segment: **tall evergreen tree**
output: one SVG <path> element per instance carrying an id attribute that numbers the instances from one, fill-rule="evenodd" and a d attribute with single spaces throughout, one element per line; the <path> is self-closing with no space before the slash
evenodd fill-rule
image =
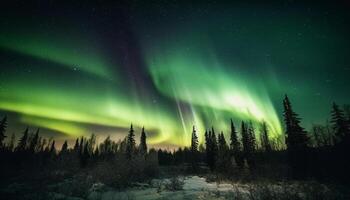
<path id="1" fill-rule="evenodd" d="M 198 158 L 198 139 L 196 131 L 195 126 L 193 126 L 191 140 L 191 146 L 190 150 L 191 154 L 191 159 L 192 169 L 195 170 L 199 167 L 197 166 Z"/>
<path id="2" fill-rule="evenodd" d="M 3 143 L 5 138 L 6 138 L 5 134 L 7 126 L 7 117 L 5 116 L 0 122 L 0 150 L 3 146 L 4 148 L 4 143 Z"/>
<path id="3" fill-rule="evenodd" d="M 63 154 L 68 152 L 68 144 L 67 140 L 65 140 L 61 148 L 61 149 L 60 153 Z"/>
<path id="4" fill-rule="evenodd" d="M 131 124 L 128 136 L 127 135 L 126 148 L 126 155 L 128 159 L 131 159 L 133 154 L 135 151 L 136 146 L 134 130 L 132 124 Z"/>
<path id="5" fill-rule="evenodd" d="M 290 164 L 292 171 L 292 176 L 295 178 L 303 178 L 306 174 L 308 163 L 307 154 L 307 150 L 309 139 L 305 130 L 301 127 L 300 123 L 300 119 L 297 114 L 293 110 L 291 104 L 288 97 L 286 95 L 283 101 L 284 111 L 284 118 L 286 129 L 286 140 L 285 138 L 287 149 L 289 166 Z"/>
<path id="6" fill-rule="evenodd" d="M 213 126 L 211 132 L 210 130 L 208 135 L 207 150 L 207 162 L 209 167 L 212 171 L 215 170 L 216 166 L 217 157 L 218 151 L 218 147 L 216 135 Z"/>
<path id="7" fill-rule="evenodd" d="M 256 149 L 256 138 L 253 123 L 252 125 L 252 121 L 250 121 L 249 124 L 248 129 L 247 127 L 249 138 L 249 143 L 251 151 L 252 152 L 254 152 Z"/>
<path id="8" fill-rule="evenodd" d="M 248 131 L 246 125 L 244 121 L 242 121 L 241 126 L 241 130 L 242 140 L 244 156 L 246 157 L 247 155 L 251 153 L 249 137 Z"/>
<path id="9" fill-rule="evenodd" d="M 73 148 L 74 152 L 79 152 L 80 151 L 79 138 L 77 138 L 75 144 Z"/>
<path id="10" fill-rule="evenodd" d="M 22 152 L 26 150 L 27 148 L 27 143 L 29 135 L 29 131 L 28 127 L 27 127 L 24 132 L 22 137 L 20 138 L 17 146 L 15 150 L 18 152 Z"/>
<path id="11" fill-rule="evenodd" d="M 243 167 L 244 163 L 244 162 L 241 150 L 241 145 L 238 139 L 238 137 L 236 129 L 232 120 L 231 118 L 231 126 L 230 143 L 230 148 L 232 152 L 237 166 L 241 168 Z"/>
<path id="12" fill-rule="evenodd" d="M 291 104 L 288 97 L 286 95 L 283 101 L 284 109 L 284 119 L 286 126 L 286 144 L 288 149 L 302 149 L 307 147 L 309 139 L 306 133 L 305 129 L 300 126 L 300 119 L 297 114 L 293 111 Z"/>
<path id="13" fill-rule="evenodd" d="M 335 140 L 336 142 L 340 142 L 344 141 L 346 142 L 350 142 L 350 141 L 346 141 L 344 140 L 348 140 L 350 136 L 350 127 L 349 123 L 346 118 L 344 114 L 344 112 L 342 109 L 341 110 L 337 104 L 333 103 L 332 110 L 332 117 L 331 121 L 335 136 Z"/>
<path id="14" fill-rule="evenodd" d="M 51 144 L 50 151 L 49 151 L 51 155 L 55 156 L 56 154 L 55 140 L 53 140 Z"/>
<path id="15" fill-rule="evenodd" d="M 210 159 L 211 153 L 211 148 L 210 137 L 207 130 L 206 130 L 204 135 L 205 139 L 205 147 L 206 157 L 205 159 L 208 166 L 210 166 L 210 161 L 211 157 Z"/>
<path id="16" fill-rule="evenodd" d="M 218 136 L 218 155 L 216 163 L 216 167 L 218 171 L 224 172 L 229 168 L 230 164 L 230 155 L 229 148 L 226 142 L 225 136 L 224 135 L 222 131 Z"/>
<path id="17" fill-rule="evenodd" d="M 147 153 L 147 146 L 146 139 L 146 135 L 144 127 L 143 126 L 141 133 L 140 141 L 139 150 L 141 154 L 142 155 L 146 155 Z"/>
<path id="18" fill-rule="evenodd" d="M 228 148 L 225 137 L 224 136 L 223 132 L 221 132 L 218 137 L 218 150 L 221 151 L 227 151 L 228 149 Z"/>
<path id="19" fill-rule="evenodd" d="M 261 143 L 263 148 L 266 152 L 270 152 L 271 151 L 271 147 L 268 134 L 268 130 L 266 122 L 264 122 L 266 121 L 262 122 L 261 127 L 261 134 L 260 132 L 261 138 Z"/>
<path id="20" fill-rule="evenodd" d="M 39 129 L 37 129 L 36 133 L 34 135 L 31 139 L 29 143 L 29 152 L 34 153 L 35 153 L 38 147 L 39 141 Z"/>
<path id="21" fill-rule="evenodd" d="M 191 152 L 196 153 L 198 150 L 198 138 L 196 132 L 195 126 L 193 126 L 191 141 Z"/>

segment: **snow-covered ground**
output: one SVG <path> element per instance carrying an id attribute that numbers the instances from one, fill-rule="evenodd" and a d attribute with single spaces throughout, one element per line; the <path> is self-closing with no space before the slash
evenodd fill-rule
<path id="1" fill-rule="evenodd" d="M 107 186 L 102 183 L 96 183 L 87 185 L 82 182 L 72 181 L 72 179 L 65 179 L 64 181 L 51 184 L 41 189 L 45 191 L 42 195 L 34 191 L 40 190 L 40 188 L 33 188 L 28 184 L 11 184 L 1 190 L 13 196 L 22 196 L 26 199 L 64 200 L 82 200 L 86 199 L 91 200 L 161 200 L 166 199 L 173 200 L 188 199 L 192 200 L 199 199 L 207 200 L 216 199 L 231 199 L 240 200 L 263 199 L 317 199 L 349 199 L 333 195 L 337 193 L 331 190 L 326 186 L 322 184 L 314 182 L 298 182 L 294 181 L 282 182 L 265 182 L 257 181 L 246 183 L 234 182 L 207 182 L 205 178 L 196 176 L 187 176 L 185 177 L 175 177 L 168 179 L 154 179 L 148 183 L 136 183 L 128 189 L 120 190 Z"/>
<path id="2" fill-rule="evenodd" d="M 298 192 L 299 186 L 296 184 L 288 184 L 288 191 L 286 191 L 286 185 L 280 183 L 266 185 L 233 183 L 208 183 L 205 178 L 196 176 L 190 176 L 188 177 L 179 178 L 183 184 L 182 189 L 174 190 L 169 190 L 167 186 L 172 183 L 170 179 L 158 179 L 152 180 L 150 184 L 140 184 L 124 191 L 118 191 L 111 189 L 102 189 L 103 185 L 99 184 L 95 184 L 88 196 L 88 200 L 115 200 L 124 199 L 147 200 L 168 199 L 172 200 L 189 199 L 193 200 L 196 199 L 203 199 L 207 200 L 214 199 L 251 199 L 252 195 L 256 198 L 257 195 L 262 195 L 266 198 L 276 196 L 283 195 L 293 190 L 294 197 L 297 197 L 303 199 L 303 192 Z"/>

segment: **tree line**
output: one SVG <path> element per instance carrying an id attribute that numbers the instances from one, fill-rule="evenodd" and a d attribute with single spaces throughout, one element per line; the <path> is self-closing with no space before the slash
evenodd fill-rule
<path id="1" fill-rule="evenodd" d="M 311 131 L 307 132 L 301 125 L 301 117 L 295 112 L 287 95 L 283 99 L 284 140 L 272 140 L 266 122 L 262 122 L 257 133 L 252 121 L 241 121 L 239 132 L 231 118 L 230 126 L 231 128 L 229 142 L 227 142 L 223 132 L 216 133 L 213 127 L 205 131 L 204 135 L 205 141 L 205 146 L 199 145 L 197 133 L 194 126 L 193 129 L 190 148 L 180 148 L 174 152 L 164 151 L 160 150 L 158 155 L 162 164 L 170 164 L 188 163 L 195 170 L 204 165 L 209 167 L 212 172 L 219 172 L 224 173 L 249 169 L 251 174 L 262 173 L 261 166 L 267 165 L 271 172 L 276 165 L 286 165 L 286 172 L 283 178 L 295 178 L 300 179 L 313 177 L 323 179 L 332 179 L 344 181 L 348 181 L 345 175 L 349 175 L 348 168 L 350 166 L 347 157 L 347 153 L 350 149 L 350 114 L 348 106 L 344 106 L 344 110 L 334 102 L 331 109 L 330 122 L 325 125 L 313 125 Z"/>
<path id="2" fill-rule="evenodd" d="M 204 143 L 199 145 L 197 129 L 193 126 L 190 147 L 179 148 L 175 151 L 148 149 L 145 129 L 142 128 L 139 145 L 136 144 L 134 128 L 131 124 L 128 134 L 122 141 L 114 142 L 109 136 L 99 144 L 96 143 L 96 136 L 92 134 L 90 138 L 83 137 L 77 138 L 73 148 L 68 148 L 68 144 L 66 140 L 58 152 L 55 140 L 43 138 L 39 135 L 40 129 L 32 133 L 27 127 L 17 142 L 14 134 L 9 138 L 7 143 L 5 143 L 7 124 L 6 116 L 0 122 L 0 146 L 2 175 L 10 175 L 6 170 L 34 168 L 38 169 L 63 168 L 72 171 L 96 166 L 107 163 L 112 160 L 116 162 L 111 168 L 122 170 L 129 170 L 128 174 L 124 172 L 125 178 L 136 177 L 136 178 L 156 175 L 159 165 L 186 165 L 193 173 L 198 173 L 207 167 L 212 172 L 225 174 L 234 172 L 239 173 L 247 169 L 250 174 L 261 175 L 264 167 L 270 170 L 274 170 L 276 166 L 283 165 L 286 169 L 285 177 L 298 178 L 305 178 L 309 177 L 324 178 L 332 177 L 338 180 L 346 181 L 343 175 L 348 175 L 349 162 L 347 156 L 350 146 L 350 125 L 349 106 L 343 109 L 336 104 L 332 104 L 330 123 L 325 125 L 315 125 L 308 133 L 301 125 L 301 118 L 294 110 L 288 97 L 286 95 L 283 101 L 284 140 L 272 140 L 266 122 L 262 122 L 258 132 L 251 121 L 241 121 L 238 129 L 231 118 L 229 139 L 228 143 L 223 132 L 218 132 L 212 127 L 204 132 Z M 125 167 L 120 169 L 121 161 Z"/>

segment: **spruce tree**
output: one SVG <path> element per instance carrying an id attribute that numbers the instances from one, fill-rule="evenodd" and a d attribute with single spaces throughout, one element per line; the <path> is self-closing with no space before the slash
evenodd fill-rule
<path id="1" fill-rule="evenodd" d="M 20 138 L 17 146 L 15 150 L 15 151 L 20 152 L 24 152 L 27 148 L 27 143 L 29 134 L 29 130 L 28 127 L 27 127 L 24 132 L 22 137 Z"/>
<path id="2" fill-rule="evenodd" d="M 63 154 L 68 152 L 68 145 L 67 140 L 65 140 L 61 148 L 61 152 L 59 153 Z"/>
<path id="3" fill-rule="evenodd" d="M 5 116 L 0 122 L 0 149 L 4 147 L 4 143 L 3 143 L 6 137 L 5 134 L 7 127 L 7 117 Z"/>
<path id="4" fill-rule="evenodd" d="M 225 172 L 228 168 L 230 164 L 230 159 L 229 148 L 226 142 L 225 136 L 224 135 L 222 131 L 218 136 L 218 156 L 216 164 L 216 167 L 218 171 Z"/>
<path id="5" fill-rule="evenodd" d="M 337 104 L 333 103 L 332 110 L 332 117 L 331 121 L 335 136 L 335 142 L 349 142 L 348 140 L 350 136 L 350 127 L 349 123 L 346 118 L 344 114 L 344 112 L 342 109 L 341 110 Z"/>
<path id="6" fill-rule="evenodd" d="M 284 111 L 284 119 L 286 127 L 286 144 L 288 149 L 303 149 L 307 147 L 309 139 L 306 133 L 305 129 L 300 126 L 300 119 L 297 114 L 293 111 L 291 104 L 286 94 L 284 101 L 283 99 Z"/>
<path id="7" fill-rule="evenodd" d="M 50 155 L 55 156 L 56 154 L 55 140 L 53 140 L 51 144 L 50 151 L 49 149 Z"/>
<path id="8" fill-rule="evenodd" d="M 236 129 L 232 120 L 231 118 L 231 126 L 230 143 L 230 148 L 232 152 L 237 166 L 241 168 L 243 167 L 244 163 L 244 162 L 241 150 L 241 145 L 238 139 L 238 137 Z"/>
<path id="9" fill-rule="evenodd" d="M 290 164 L 292 171 L 292 176 L 295 178 L 302 178 L 306 175 L 308 158 L 307 160 L 307 150 L 309 139 L 305 130 L 301 127 L 300 123 L 300 119 L 297 114 L 293 110 L 290 102 L 286 94 L 283 101 L 284 111 L 284 118 L 286 129 L 286 140 L 285 138 L 287 149 L 289 166 Z"/>
<path id="10" fill-rule="evenodd" d="M 247 157 L 247 155 L 251 153 L 250 145 L 249 136 L 246 125 L 244 121 L 242 121 L 241 126 L 241 130 L 242 140 L 244 156 Z"/>
<path id="11" fill-rule="evenodd" d="M 198 139 L 196 131 L 195 126 L 193 126 L 191 140 L 191 149 L 190 147 L 191 159 L 192 169 L 195 170 L 197 170 L 198 154 Z"/>
<path id="12" fill-rule="evenodd" d="M 266 152 L 270 152 L 271 151 L 271 147 L 268 134 L 268 130 L 266 122 L 264 122 L 266 121 L 262 122 L 261 129 L 261 143 L 263 148 Z"/>
<path id="13" fill-rule="evenodd" d="M 213 126 L 211 131 L 209 131 L 210 145 L 210 166 L 208 166 L 212 169 L 210 170 L 215 170 L 216 168 L 216 164 L 218 153 L 218 144 L 216 135 Z"/>
<path id="14" fill-rule="evenodd" d="M 79 138 L 77 138 L 75 144 L 73 148 L 74 152 L 78 153 L 80 151 Z"/>
<path id="15" fill-rule="evenodd" d="M 225 137 L 224 136 L 223 132 L 221 132 L 218 137 L 218 150 L 221 151 L 227 151 L 228 149 L 228 148 Z"/>
<path id="16" fill-rule="evenodd" d="M 134 130 L 132 124 L 131 124 L 128 136 L 127 135 L 126 148 L 126 155 L 128 159 L 131 159 L 133 154 L 135 151 L 136 144 L 135 141 L 135 137 Z"/>
<path id="17" fill-rule="evenodd" d="M 141 155 L 143 155 L 143 156 L 147 154 L 147 146 L 146 139 L 146 135 L 144 127 L 143 126 L 141 133 L 140 141 L 139 150 Z"/>
<path id="18" fill-rule="evenodd" d="M 198 151 L 198 138 L 196 132 L 195 126 L 193 126 L 191 141 L 191 152 L 194 153 Z"/>
<path id="19" fill-rule="evenodd" d="M 39 142 L 39 129 L 37 129 L 36 133 L 34 135 L 31 139 L 29 145 L 29 152 L 34 153 L 36 152 Z"/>
<path id="20" fill-rule="evenodd" d="M 210 161 L 211 157 L 210 159 L 211 153 L 211 144 L 209 135 L 207 130 L 206 130 L 204 135 L 205 139 L 205 145 L 206 159 L 205 159 L 208 166 L 210 166 Z"/>

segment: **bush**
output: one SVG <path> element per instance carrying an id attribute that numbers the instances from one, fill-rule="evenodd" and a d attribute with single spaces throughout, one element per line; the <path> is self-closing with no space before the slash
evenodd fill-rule
<path id="1" fill-rule="evenodd" d="M 172 191 L 176 191 L 181 190 L 183 189 L 184 181 L 184 180 L 177 177 L 174 177 L 170 178 L 169 182 L 165 184 L 165 189 Z"/>

